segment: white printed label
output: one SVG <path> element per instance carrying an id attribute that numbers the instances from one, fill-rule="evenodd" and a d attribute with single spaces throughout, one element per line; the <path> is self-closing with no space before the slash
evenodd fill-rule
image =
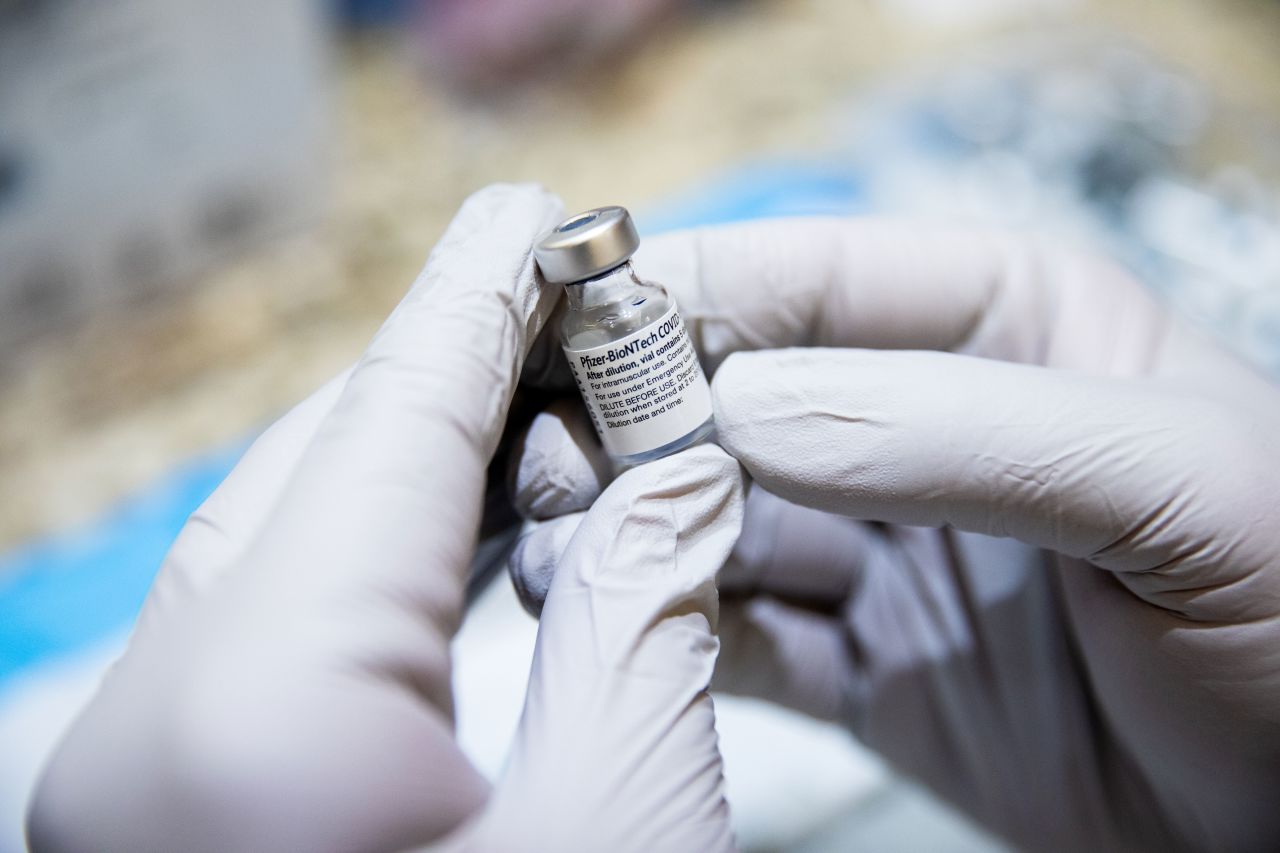
<path id="1" fill-rule="evenodd" d="M 653 450 L 688 434 L 707 420 L 712 414 L 709 387 L 691 341 L 674 302 L 661 319 L 611 344 L 580 350 L 564 350 L 593 422 L 607 452 L 613 456 L 628 456 Z"/>

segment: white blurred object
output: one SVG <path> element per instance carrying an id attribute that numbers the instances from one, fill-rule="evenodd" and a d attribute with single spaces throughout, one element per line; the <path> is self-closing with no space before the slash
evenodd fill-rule
<path id="1" fill-rule="evenodd" d="M 491 781 L 499 777 L 522 710 L 537 631 L 537 623 L 520 608 L 510 583 L 503 577 L 488 586 L 472 605 L 452 646 L 454 664 L 452 681 L 454 690 L 457 724 L 456 734 L 460 746 L 480 771 Z"/>
<path id="2" fill-rule="evenodd" d="M 0 853 L 20 853 L 26 849 L 23 834 L 23 819 L 37 775 L 56 742 L 96 689 L 103 673 L 124 649 L 124 635 L 114 635 L 68 657 L 45 664 L 6 683 L 0 697 L 0 808 Z"/>
<path id="3" fill-rule="evenodd" d="M 892 773 L 877 756 L 860 746 L 845 729 L 765 702 L 717 694 L 716 698 L 717 724 L 734 827 L 739 841 L 745 849 L 788 849 L 828 824 L 842 818 L 890 784 Z"/>
<path id="4" fill-rule="evenodd" d="M 0 5 L 0 225 L 0 348 L 104 307 L 147 297 L 239 248 L 314 215 L 324 160 L 326 45 L 323 5 L 304 0 L 270 3 L 200 0 L 44 0 Z"/>

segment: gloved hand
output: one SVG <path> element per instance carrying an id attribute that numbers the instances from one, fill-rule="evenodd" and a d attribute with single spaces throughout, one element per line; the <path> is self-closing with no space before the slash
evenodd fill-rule
<path id="1" fill-rule="evenodd" d="M 713 686 L 766 697 L 847 725 L 870 747 L 988 826 L 1028 849 L 1274 850 L 1280 847 L 1280 427 L 1280 391 L 1168 315 L 1127 275 L 1105 263 L 1007 236 L 956 233 L 875 221 L 793 220 L 738 225 L 650 239 L 636 260 L 637 271 L 673 288 L 713 378 L 719 441 L 752 475 L 742 538 L 722 576 L 722 652 Z M 533 609 L 579 516 L 605 479 L 578 415 L 562 407 L 536 419 L 514 476 L 525 513 L 550 520 L 523 541 L 511 564 L 519 588 Z"/>
<path id="2" fill-rule="evenodd" d="M 538 286 L 529 250 L 534 238 L 563 217 L 559 201 L 534 187 L 494 187 L 470 198 L 435 249 L 418 281 L 357 364 L 271 427 L 182 531 L 156 581 L 128 647 L 47 766 L 29 817 L 29 840 L 34 851 L 391 851 L 434 842 L 451 850 L 705 850 L 731 847 L 708 684 L 717 649 L 714 577 L 739 532 L 743 499 L 738 465 L 716 448 L 703 447 L 621 477 L 596 503 L 567 549 L 541 625 L 526 707 L 509 767 L 493 792 L 453 741 L 449 643 L 462 617 L 463 588 L 480 521 L 485 477 L 527 349 L 554 306 L 558 289 Z"/>

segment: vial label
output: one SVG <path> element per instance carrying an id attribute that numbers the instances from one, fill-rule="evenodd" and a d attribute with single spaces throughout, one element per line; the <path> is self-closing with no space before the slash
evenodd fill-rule
<path id="1" fill-rule="evenodd" d="M 577 384 L 606 451 L 613 456 L 628 456 L 653 450 L 687 435 L 708 420 L 712 413 L 710 391 L 696 353 L 674 301 L 662 318 L 638 331 L 606 345 L 577 350 L 564 348 Z"/>

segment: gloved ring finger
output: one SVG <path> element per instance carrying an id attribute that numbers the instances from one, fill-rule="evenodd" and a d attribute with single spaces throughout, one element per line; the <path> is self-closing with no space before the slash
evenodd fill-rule
<path id="1" fill-rule="evenodd" d="M 513 449 L 509 480 L 509 491 L 517 511 L 526 518 L 541 520 L 586 510 L 613 478 L 614 474 L 610 461 L 602 448 L 581 402 L 576 399 L 566 398 L 558 400 L 536 415 Z"/>
<path id="2" fill-rule="evenodd" d="M 576 512 L 540 523 L 519 540 L 508 561 L 508 570 L 518 597 L 525 610 L 535 617 L 540 615 L 557 567 L 571 539 L 585 516 L 586 512 Z"/>

